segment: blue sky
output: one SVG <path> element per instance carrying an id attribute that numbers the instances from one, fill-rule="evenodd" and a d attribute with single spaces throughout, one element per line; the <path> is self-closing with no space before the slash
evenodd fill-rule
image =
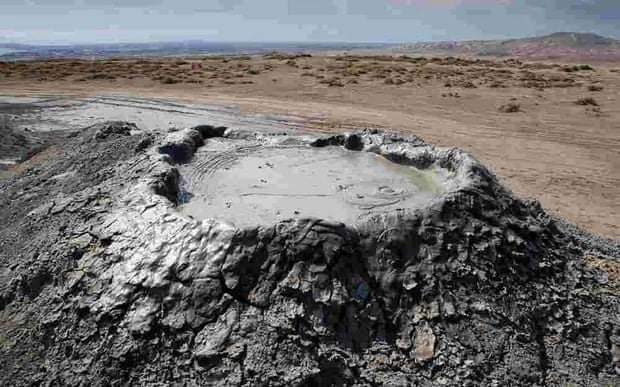
<path id="1" fill-rule="evenodd" d="M 0 0 L 0 41 L 28 43 L 66 43 L 163 41 L 193 39 L 220 41 L 340 41 L 363 42 L 402 42 L 506 38 L 537 35 L 560 31 L 593 32 L 620 39 L 620 0 Z"/>

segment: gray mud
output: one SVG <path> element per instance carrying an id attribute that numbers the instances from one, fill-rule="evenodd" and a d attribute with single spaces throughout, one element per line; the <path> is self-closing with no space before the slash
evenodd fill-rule
<path id="1" fill-rule="evenodd" d="M 285 145 L 274 144 L 260 145 L 237 140 L 227 140 L 232 144 L 222 144 L 225 140 L 209 142 L 198 151 L 192 162 L 180 169 L 185 189 L 188 195 L 187 202 L 180 206 L 180 211 L 197 219 L 212 218 L 229 222 L 240 227 L 272 224 L 286 219 L 314 217 L 353 225 L 362 219 L 377 213 L 405 209 L 421 208 L 446 191 L 446 172 L 437 167 L 425 169 L 395 163 L 375 153 L 347 150 L 341 147 L 330 147 L 320 148 L 307 145 L 292 145 L 293 139 Z"/>
<path id="2" fill-rule="evenodd" d="M 264 116 L 242 116 L 234 106 L 225 107 L 194 104 L 180 104 L 165 100 L 117 96 L 86 98 L 51 96 L 38 98 L 6 96 L 0 96 L 0 115 L 8 115 L 18 128 L 27 127 L 33 131 L 78 130 L 105 121 L 124 121 L 131 122 L 148 131 L 165 131 L 172 127 L 181 128 L 192 127 L 206 122 L 220 126 L 231 126 L 254 130 L 294 130 L 298 124 L 290 117 Z"/>
<path id="3" fill-rule="evenodd" d="M 0 163 L 0 180 L 9 174 L 2 171 L 28 159 L 51 145 L 64 143 L 69 135 L 105 121 L 131 122 L 150 132 L 159 132 L 174 128 L 192 127 L 207 122 L 249 130 L 274 131 L 295 131 L 300 124 L 290 117 L 266 116 L 241 116 L 235 106 L 211 106 L 195 104 L 181 104 L 164 100 L 118 96 L 114 97 L 77 98 L 65 96 L 24 97 L 0 95 Z"/>
<path id="4" fill-rule="evenodd" d="M 1 172 L 30 158 L 51 145 L 61 142 L 72 133 L 64 130 L 60 130 L 54 133 L 46 132 L 37 132 L 32 130 L 27 127 L 21 127 L 17 124 L 5 114 L 3 108 L 0 104 L 0 180 L 4 177 Z M 12 105 L 9 111 L 20 114 L 29 109 L 22 110 Z"/>
<path id="5" fill-rule="evenodd" d="M 518 386 L 617 385 L 620 372 L 620 308 L 618 279 L 600 267 L 617 267 L 620 256 L 617 242 L 593 238 L 547 215 L 538 203 L 516 199 L 487 168 L 461 150 L 435 148 L 416 138 L 403 138 L 370 131 L 326 138 L 299 138 L 234 131 L 209 125 L 163 134 L 122 122 L 92 126 L 68 140 L 59 157 L 0 183 L 0 385 L 95 385 L 313 386 L 334 385 L 375 386 Z M 236 227 L 217 219 L 194 220 L 182 212 L 187 193 L 182 179 L 200 171 L 222 171 L 223 177 L 259 156 L 276 142 L 276 155 L 301 141 L 312 145 L 311 155 L 337 155 L 334 165 L 347 170 L 343 178 L 370 181 L 369 175 L 390 179 L 379 170 L 390 169 L 390 176 L 403 180 L 402 167 L 441 171 L 443 191 L 415 208 L 379 212 L 350 224 L 311 217 L 276 219 L 271 224 Z M 210 149 L 226 150 L 234 140 L 261 145 L 225 168 L 200 167 Z M 353 155 L 352 163 L 370 163 L 372 172 L 354 173 L 345 155 Z M 600 266 L 589 265 L 584 252 L 606 251 Z M 434 191 L 415 178 L 404 183 L 417 193 Z M 380 156 L 393 164 L 379 164 Z M 199 186 L 211 179 L 202 175 Z"/>

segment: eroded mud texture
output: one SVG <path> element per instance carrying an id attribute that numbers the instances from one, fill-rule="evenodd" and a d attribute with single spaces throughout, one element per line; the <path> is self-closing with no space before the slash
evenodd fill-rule
<path id="1" fill-rule="evenodd" d="M 63 142 L 66 137 L 74 134 L 70 131 L 62 130 L 53 133 L 47 132 L 37 132 L 26 126 L 22 127 L 18 127 L 10 115 L 6 113 L 6 109 L 0 102 L 0 179 L 4 178 L 2 172 L 17 164 L 30 158 L 51 145 Z"/>
<path id="2" fill-rule="evenodd" d="M 452 149 L 437 149 L 416 138 L 405 139 L 370 131 L 321 139 L 250 133 L 205 126 L 169 133 L 145 133 L 130 124 L 114 123 L 88 129 L 68 141 L 59 157 L 0 184 L 0 385 L 287 385 L 307 386 L 340 385 L 376 386 L 445 385 L 617 385 L 620 369 L 620 328 L 617 278 L 586 263 L 584 249 L 599 251 L 605 265 L 617 265 L 618 244 L 591 237 L 546 215 L 537 203 L 515 199 L 484 166 L 465 153 Z M 299 215 L 237 228 L 221 217 L 193 219 L 184 207 L 196 198 L 187 182 L 203 169 L 197 168 L 209 149 L 246 142 L 262 148 L 287 143 L 318 153 L 358 152 L 421 171 L 442 170 L 441 189 L 425 202 L 366 214 L 352 223 Z"/>

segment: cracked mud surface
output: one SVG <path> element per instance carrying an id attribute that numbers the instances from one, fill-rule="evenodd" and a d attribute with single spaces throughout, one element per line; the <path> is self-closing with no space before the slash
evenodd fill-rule
<path id="1" fill-rule="evenodd" d="M 620 321 L 617 279 L 607 268 L 616 268 L 620 255 L 617 243 L 593 237 L 545 214 L 539 204 L 519 200 L 499 184 L 491 172 L 467 154 L 453 149 L 437 149 L 416 138 L 405 139 L 373 132 L 311 140 L 321 150 L 372 152 L 399 164 L 425 168 L 433 164 L 452 173 L 456 183 L 425 206 L 376 213 L 355 225 L 302 216 L 239 229 L 215 219 L 194 220 L 179 211 L 179 202 L 185 201 L 182 178 L 204 149 L 225 139 L 246 138 L 268 143 L 273 136 L 204 126 L 170 133 L 146 132 L 129 124 L 115 123 L 92 127 L 71 138 L 53 160 L 0 183 L 0 357 L 2 385 L 64 384 L 129 385 L 384 385 L 617 385 L 620 369 Z M 583 253 L 598 255 L 596 266 Z"/>

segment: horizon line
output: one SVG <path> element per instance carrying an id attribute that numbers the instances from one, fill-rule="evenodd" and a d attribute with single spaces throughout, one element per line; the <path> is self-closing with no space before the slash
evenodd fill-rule
<path id="1" fill-rule="evenodd" d="M 137 41 L 115 42 L 111 41 L 103 42 L 87 42 L 73 43 L 69 42 L 57 43 L 24 43 L 13 41 L 0 41 L 0 46 L 4 47 L 11 46 L 50 47 L 58 47 L 101 46 L 140 45 L 158 44 L 193 43 L 232 44 L 298 44 L 302 45 L 307 44 L 366 44 L 393 45 L 419 43 L 463 42 L 484 41 L 502 41 L 551 36 L 557 34 L 590 34 L 613 40 L 619 40 L 615 38 L 590 31 L 558 31 L 539 35 L 526 35 L 518 37 L 510 37 L 479 39 L 455 39 L 425 40 L 389 41 L 358 41 L 336 40 L 294 40 L 290 41 L 282 40 L 221 40 L 199 39 L 166 39 L 147 41 Z"/>

